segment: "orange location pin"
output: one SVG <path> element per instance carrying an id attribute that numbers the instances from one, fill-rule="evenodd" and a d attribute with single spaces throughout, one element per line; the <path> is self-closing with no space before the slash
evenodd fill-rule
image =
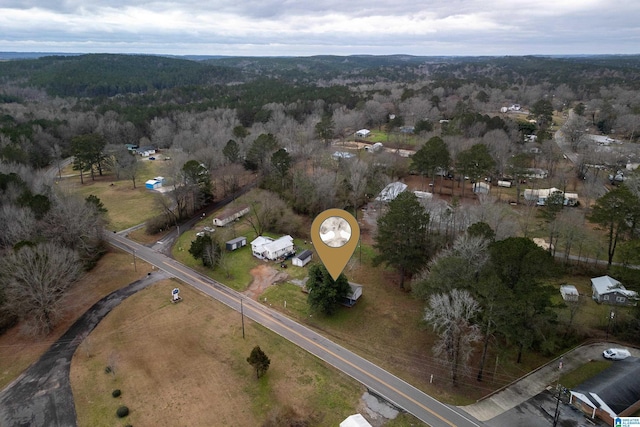
<path id="1" fill-rule="evenodd" d="M 360 235 L 360 230 L 356 219 L 349 213 L 340 209 L 328 209 L 318 215 L 314 220 L 311 227 L 311 238 L 318 255 L 334 280 L 337 280 L 350 259 L 358 243 Z"/>

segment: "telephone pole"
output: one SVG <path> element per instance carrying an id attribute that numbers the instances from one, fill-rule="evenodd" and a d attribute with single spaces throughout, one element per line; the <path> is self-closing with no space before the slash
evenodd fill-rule
<path id="1" fill-rule="evenodd" d="M 561 390 L 562 388 L 559 381 L 560 379 L 560 373 L 563 367 L 563 358 L 561 357 L 559 361 L 558 370 L 558 379 L 556 387 L 557 389 L 557 399 L 555 411 L 553 421 L 553 427 L 557 427 L 559 419 L 560 413 L 559 406 L 560 402 Z"/>
<path id="2" fill-rule="evenodd" d="M 245 337 L 245 329 L 244 322 L 243 305 L 243 301 L 244 300 L 240 299 L 241 307 L 241 316 L 242 328 L 242 332 L 243 340 Z"/>

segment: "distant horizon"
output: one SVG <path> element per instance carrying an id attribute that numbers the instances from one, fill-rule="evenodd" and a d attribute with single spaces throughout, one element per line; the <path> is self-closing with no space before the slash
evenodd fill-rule
<path id="1" fill-rule="evenodd" d="M 418 58 L 443 57 L 459 58 L 506 57 L 545 57 L 568 58 L 575 57 L 640 56 L 640 52 L 636 53 L 599 53 L 543 54 L 539 53 L 523 54 L 427 54 L 414 54 L 400 53 L 378 54 L 359 53 L 347 54 L 332 54 L 328 53 L 303 55 L 287 55 L 283 54 L 273 55 L 259 55 L 239 54 L 235 55 L 225 54 L 211 54 L 203 53 L 185 54 L 136 52 L 98 51 L 77 52 L 69 51 L 4 51 L 0 50 L 0 59 L 11 59 L 10 56 L 16 59 L 27 58 L 35 58 L 47 56 L 60 56 L 105 55 L 153 56 L 185 58 L 190 57 L 217 58 L 251 57 L 254 58 L 307 58 L 323 56 L 348 57 L 382 57 L 405 56 Z"/>

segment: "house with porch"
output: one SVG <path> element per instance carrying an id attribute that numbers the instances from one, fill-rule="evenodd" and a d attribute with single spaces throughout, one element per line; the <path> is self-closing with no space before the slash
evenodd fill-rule
<path id="1" fill-rule="evenodd" d="M 591 279 L 592 289 L 592 297 L 596 302 L 614 305 L 624 305 L 633 306 L 637 305 L 638 295 L 635 291 L 628 290 L 617 280 L 607 275 Z"/>

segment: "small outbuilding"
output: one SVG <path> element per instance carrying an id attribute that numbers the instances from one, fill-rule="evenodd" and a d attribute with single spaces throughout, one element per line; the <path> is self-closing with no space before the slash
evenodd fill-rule
<path id="1" fill-rule="evenodd" d="M 367 129 L 361 129 L 356 132 L 355 131 L 355 136 L 359 138 L 365 138 L 371 135 L 371 131 Z"/>
<path id="2" fill-rule="evenodd" d="M 295 256 L 292 260 L 292 265 L 302 267 L 309 263 L 312 259 L 312 251 L 310 250 L 304 250 Z"/>
<path id="3" fill-rule="evenodd" d="M 154 178 L 154 179 L 147 180 L 145 183 L 145 188 L 152 190 L 158 189 L 158 188 L 162 187 L 162 181 L 158 181 L 160 180 Z"/>
<path id="4" fill-rule="evenodd" d="M 577 289 L 574 285 L 570 285 L 566 284 L 560 286 L 560 292 L 562 296 L 563 300 L 568 301 L 574 301 L 574 302 L 579 300 L 579 294 Z"/>
<path id="5" fill-rule="evenodd" d="M 349 282 L 350 290 L 349 294 L 344 298 L 342 304 L 348 307 L 351 307 L 355 305 L 357 301 L 362 295 L 363 290 L 363 286 L 355 283 Z"/>
<path id="6" fill-rule="evenodd" d="M 477 182 L 473 184 L 473 192 L 476 194 L 489 194 L 490 190 L 490 184 L 483 182 Z"/>
<path id="7" fill-rule="evenodd" d="M 358 413 L 350 416 L 340 423 L 339 427 L 373 427 L 362 415 Z"/>
<path id="8" fill-rule="evenodd" d="M 247 238 L 243 236 L 241 236 L 234 239 L 230 240 L 225 243 L 226 247 L 226 250 L 231 251 L 238 249 L 247 245 Z"/>

